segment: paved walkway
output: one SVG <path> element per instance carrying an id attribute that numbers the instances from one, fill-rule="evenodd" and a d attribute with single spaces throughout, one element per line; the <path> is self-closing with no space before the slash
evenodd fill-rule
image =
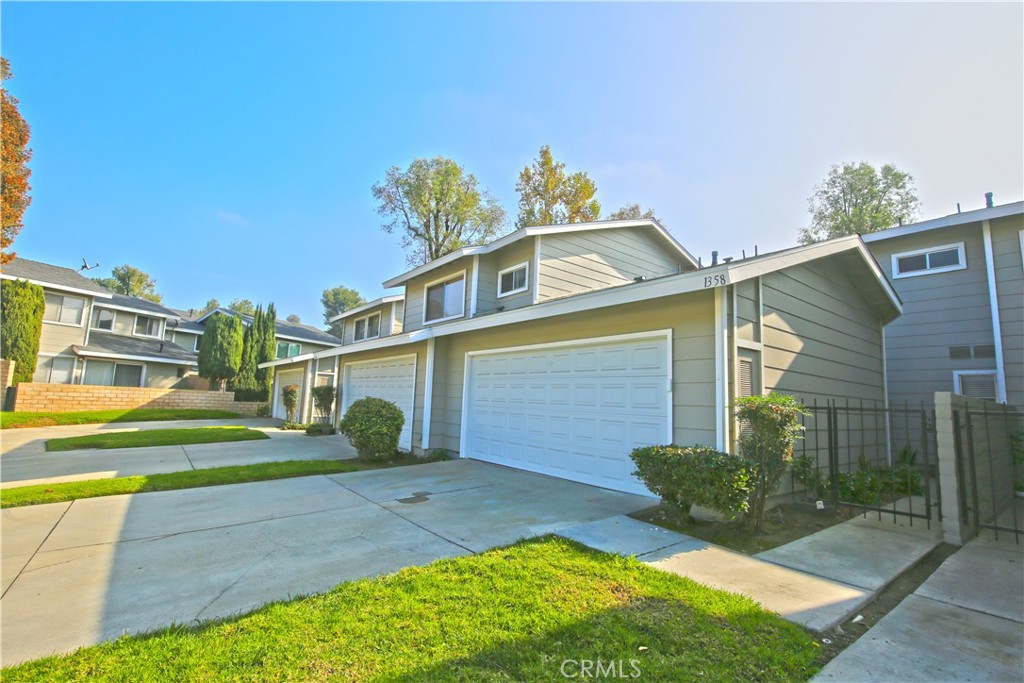
<path id="1" fill-rule="evenodd" d="M 1012 542 L 979 539 L 970 542 L 950 557 L 915 591 L 824 668 L 814 681 L 1024 681 L 1024 551 Z"/>
<path id="2" fill-rule="evenodd" d="M 303 459 L 343 459 L 356 457 L 356 453 L 345 436 L 307 437 L 303 431 L 285 431 L 277 428 L 278 420 L 252 418 L 246 419 L 175 421 L 61 426 L 0 431 L 0 488 L 91 479 L 154 474 L 227 466 Z M 52 452 L 45 451 L 45 441 L 49 439 L 112 432 L 213 426 L 239 425 L 261 430 L 270 436 L 270 440 L 174 446 Z"/>
<path id="3" fill-rule="evenodd" d="M 0 658 L 4 666 L 145 630 L 231 615 L 296 595 L 324 591 L 345 580 L 385 573 L 439 559 L 471 554 L 570 526 L 649 507 L 653 500 L 470 460 L 460 460 L 362 472 L 80 500 L 64 503 L 1 510 L 3 586 Z"/>
<path id="4" fill-rule="evenodd" d="M 825 631 L 842 622 L 903 572 L 917 562 L 941 541 L 939 529 L 926 530 L 919 521 L 912 527 L 905 521 L 894 524 L 891 516 L 886 520 L 856 518 L 753 557 L 624 516 L 619 516 L 561 530 L 559 534 L 600 550 L 634 556 L 652 566 L 724 590 L 746 595 L 787 619 L 818 632 Z"/>

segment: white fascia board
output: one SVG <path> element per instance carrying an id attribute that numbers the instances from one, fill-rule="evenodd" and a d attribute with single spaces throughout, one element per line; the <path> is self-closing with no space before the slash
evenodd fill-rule
<path id="1" fill-rule="evenodd" d="M 861 237 L 865 242 L 871 243 L 937 229 L 965 225 L 1024 213 L 1024 200 L 1013 203 L 954 214 L 938 218 L 865 234 Z"/>
<path id="2" fill-rule="evenodd" d="M 173 314 L 167 314 L 149 311 L 148 310 L 123 306 L 104 302 L 97 304 L 97 308 L 101 308 L 129 312 L 144 316 L 162 318 L 166 320 L 179 320 L 180 316 Z"/>
<path id="3" fill-rule="evenodd" d="M 81 349 L 75 349 L 76 355 L 84 357 L 93 358 L 119 360 L 127 360 L 165 364 L 180 366 L 197 366 L 197 362 L 173 359 L 162 357 L 155 357 L 97 352 Z"/>
<path id="4" fill-rule="evenodd" d="M 46 289 L 50 289 L 103 299 L 112 299 L 112 294 L 108 292 L 98 292 L 62 285 L 37 280 L 30 278 L 18 277 L 10 275 L 6 273 L 0 273 L 0 279 L 11 280 L 23 280 L 40 286 Z"/>
<path id="5" fill-rule="evenodd" d="M 676 275 L 622 285 L 471 319 L 463 319 L 363 343 L 342 346 L 314 353 L 317 358 L 336 356 L 419 342 L 434 338 L 489 328 L 547 318 L 652 299 L 719 288 L 813 260 L 852 250 L 856 250 L 873 269 L 896 310 L 902 311 L 901 303 L 858 236 L 851 236 L 830 241 L 798 247 L 736 263 L 729 263 Z M 275 362 L 259 365 L 269 368 Z"/>
<path id="6" fill-rule="evenodd" d="M 334 322 L 351 316 L 357 314 L 375 307 L 398 301 L 404 300 L 404 294 L 392 295 L 382 297 L 370 302 L 341 313 L 328 319 L 329 322 Z"/>
<path id="7" fill-rule="evenodd" d="M 321 356 L 317 356 L 316 351 L 287 358 L 277 359 L 259 364 L 258 363 L 258 368 L 272 368 L 284 365 L 288 365 L 294 363 L 303 362 L 314 358 L 323 357 Z"/>

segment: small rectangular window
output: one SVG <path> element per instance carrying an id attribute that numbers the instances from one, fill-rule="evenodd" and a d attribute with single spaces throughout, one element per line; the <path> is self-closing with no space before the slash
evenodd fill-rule
<path id="1" fill-rule="evenodd" d="M 971 346 L 953 346 L 949 348 L 949 359 L 953 360 L 966 359 L 971 358 Z"/>
<path id="2" fill-rule="evenodd" d="M 528 263 L 523 263 L 498 272 L 498 298 L 505 296 L 526 291 L 528 288 Z"/>
<path id="3" fill-rule="evenodd" d="M 113 330 L 115 314 L 113 311 L 106 309 L 98 309 L 94 328 L 102 330 Z"/>
<path id="4" fill-rule="evenodd" d="M 134 335 L 154 337 L 159 336 L 160 321 L 157 317 L 141 316 L 136 316 L 134 327 Z"/>
<path id="5" fill-rule="evenodd" d="M 202 335 L 194 335 L 194 346 L 193 348 L 194 352 L 198 353 L 201 345 Z"/>
<path id="6" fill-rule="evenodd" d="M 966 265 L 964 243 L 959 243 L 895 254 L 892 257 L 893 278 L 907 277 L 965 269 Z"/>
<path id="7" fill-rule="evenodd" d="M 425 322 L 434 322 L 462 316 L 464 312 L 465 298 L 465 273 L 453 278 L 427 286 L 425 296 L 426 301 Z"/>
<path id="8" fill-rule="evenodd" d="M 979 359 L 995 359 L 995 345 L 975 345 L 973 348 L 974 354 L 974 358 Z"/>
<path id="9" fill-rule="evenodd" d="M 277 351 L 276 358 L 278 359 L 294 357 L 300 354 L 301 349 L 300 344 L 296 343 L 282 341 L 277 343 Z"/>
<path id="10" fill-rule="evenodd" d="M 85 299 L 51 293 L 45 293 L 45 305 L 43 321 L 76 326 L 81 326 L 85 307 Z"/>
<path id="11" fill-rule="evenodd" d="M 354 325 L 354 341 L 359 341 L 377 338 L 380 336 L 380 331 L 381 313 L 376 313 L 371 315 L 355 320 Z"/>
<path id="12" fill-rule="evenodd" d="M 995 371 L 985 371 L 981 372 L 954 372 L 954 392 L 965 397 L 992 400 L 996 400 L 997 396 L 996 375 Z"/>

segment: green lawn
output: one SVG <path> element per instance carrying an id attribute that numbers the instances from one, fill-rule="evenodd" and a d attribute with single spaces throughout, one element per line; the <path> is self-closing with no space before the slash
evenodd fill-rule
<path id="1" fill-rule="evenodd" d="M 242 426 L 214 426 L 207 427 L 130 431 L 104 433 L 73 437 L 50 439 L 45 443 L 47 451 L 61 451 L 85 449 L 111 449 L 137 447 L 200 444 L 269 439 L 267 433 Z"/>
<path id="2" fill-rule="evenodd" d="M 0 412 L 0 428 L 6 429 L 119 422 L 213 419 L 224 419 L 238 417 L 236 413 L 219 410 L 171 409 L 132 409 L 130 410 L 112 410 L 69 412 Z"/>
<path id="3" fill-rule="evenodd" d="M 3 670 L 4 683 L 47 680 L 154 681 L 492 681 L 564 681 L 563 670 L 579 679 L 579 660 L 620 663 L 627 678 L 637 667 L 640 681 L 803 681 L 817 671 L 818 646 L 804 630 L 766 612 L 747 598 L 715 590 L 645 566 L 634 559 L 601 553 L 558 538 L 539 538 L 478 555 L 443 561 L 377 578 L 344 583 L 324 595 L 271 605 L 242 617 L 192 628 L 178 627 L 140 637 L 126 637 L 60 657 L 50 657 Z"/>
<path id="4" fill-rule="evenodd" d="M 213 468 L 152 475 L 89 480 L 74 482 L 16 487 L 0 490 L 0 507 L 5 508 L 54 503 L 86 498 L 222 485 L 304 476 L 352 472 L 361 470 L 423 463 L 414 457 L 406 457 L 382 463 L 357 460 L 299 460 Z"/>

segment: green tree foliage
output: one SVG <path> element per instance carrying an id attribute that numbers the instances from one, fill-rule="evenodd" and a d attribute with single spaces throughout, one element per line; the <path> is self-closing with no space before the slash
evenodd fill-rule
<path id="1" fill-rule="evenodd" d="M 826 180 L 816 187 L 808 202 L 812 221 L 810 227 L 800 228 L 799 241 L 804 244 L 855 234 L 865 234 L 892 227 L 902 222 L 913 222 L 919 215 L 919 203 L 913 177 L 891 164 L 883 165 L 879 171 L 866 162 L 832 165 Z"/>
<path id="2" fill-rule="evenodd" d="M 203 307 L 194 311 L 195 315 L 200 316 L 213 310 L 220 307 L 220 302 L 215 298 L 211 298 Z"/>
<path id="3" fill-rule="evenodd" d="M 245 315 L 253 315 L 255 311 L 255 305 L 251 300 L 235 298 L 228 304 L 228 309 Z"/>
<path id="4" fill-rule="evenodd" d="M 0 280 L 0 357 L 15 361 L 14 384 L 31 380 L 36 368 L 45 304 L 45 295 L 42 287 L 22 280 Z"/>
<path id="5" fill-rule="evenodd" d="M 198 374 L 211 381 L 211 387 L 215 384 L 222 386 L 224 381 L 234 379 L 241 364 L 243 344 L 243 324 L 237 316 L 216 313 L 205 321 L 205 329 L 201 338 L 198 359 Z"/>
<path id="6" fill-rule="evenodd" d="M 312 388 L 311 392 L 314 406 L 317 418 L 323 428 L 329 427 L 330 417 L 337 395 L 337 390 L 332 385 L 323 385 Z M 326 429 L 321 429 L 321 431 L 326 431 Z"/>
<path id="7" fill-rule="evenodd" d="M 683 447 L 668 445 L 636 448 L 630 455 L 637 467 L 636 474 L 653 494 L 658 495 L 666 504 L 686 513 L 693 503 L 735 516 L 747 511 L 754 478 L 753 469 L 748 461 L 704 446 Z"/>
<path id="8" fill-rule="evenodd" d="M 276 310 L 272 302 L 263 314 L 260 324 L 260 332 L 258 336 L 257 353 L 257 367 L 255 371 L 256 384 L 261 396 L 268 397 L 260 400 L 269 400 L 271 396 L 274 374 L 273 368 L 258 368 L 259 364 L 271 361 L 276 358 Z"/>
<path id="9" fill-rule="evenodd" d="M 656 216 L 653 209 L 648 208 L 645 212 L 639 203 L 632 203 L 622 207 L 605 218 L 608 220 L 630 220 L 649 219 L 658 220 L 664 227 L 664 225 Z"/>
<path id="10" fill-rule="evenodd" d="M 399 438 L 405 421 L 404 414 L 394 403 L 375 397 L 368 397 L 357 400 L 349 407 L 339 425 L 339 430 L 348 437 L 361 457 L 373 460 L 387 460 L 397 455 Z"/>
<path id="11" fill-rule="evenodd" d="M 257 306 L 255 310 L 251 324 L 244 326 L 241 358 L 237 374 L 228 384 L 228 388 L 235 392 L 235 399 L 242 401 L 265 401 L 267 396 L 258 390 L 256 375 L 257 363 L 260 341 L 259 336 L 262 332 L 262 324 L 263 312 L 261 306 Z"/>
<path id="12" fill-rule="evenodd" d="M 0 264 L 6 263 L 16 255 L 9 249 L 22 228 L 24 212 L 31 203 L 29 178 L 32 172 L 28 165 L 33 152 L 28 146 L 31 133 L 30 127 L 20 114 L 18 99 L 9 94 L 6 87 L 0 86 L 0 103 L 2 107 L 0 114 L 2 141 L 0 156 L 0 221 Z M 0 84 L 12 77 L 8 60 L 0 56 Z"/>
<path id="13" fill-rule="evenodd" d="M 282 401 L 284 405 L 286 413 L 286 422 L 295 422 L 297 419 L 296 412 L 298 404 L 299 392 L 300 386 L 293 384 L 284 386 L 281 390 L 282 394 Z"/>
<path id="14" fill-rule="evenodd" d="M 301 319 L 299 315 L 295 314 L 290 314 L 286 317 L 286 321 L 291 324 L 295 324 L 296 325 L 301 324 Z"/>
<path id="15" fill-rule="evenodd" d="M 336 287 L 323 290 L 321 298 L 323 309 L 323 320 L 330 333 L 340 338 L 342 334 L 342 328 L 341 321 L 330 322 L 330 318 L 367 303 L 359 292 L 343 285 L 339 285 Z"/>
<path id="16" fill-rule="evenodd" d="M 516 225 L 520 228 L 541 225 L 550 225 L 594 221 L 600 217 L 601 204 L 595 199 L 596 185 L 586 172 L 581 171 L 566 175 L 565 164 L 554 160 L 549 147 L 545 145 L 540 150 L 538 158 L 520 173 L 516 188 L 519 195 L 519 213 Z"/>
<path id="17" fill-rule="evenodd" d="M 93 281 L 111 292 L 144 299 L 158 303 L 162 302 L 162 296 L 155 292 L 156 281 L 145 272 L 130 265 L 126 264 L 112 268 L 111 277 L 101 278 L 92 278 Z"/>
<path id="18" fill-rule="evenodd" d="M 465 246 L 487 242 L 502 231 L 506 218 L 505 212 L 489 192 L 479 190 L 477 179 L 452 160 L 441 157 L 431 159 L 415 159 L 405 171 L 396 166 L 388 170 L 383 181 L 372 186 L 373 197 L 378 201 L 378 213 L 390 221 L 381 226 L 386 233 L 400 232 L 408 263 L 414 265 L 426 263 Z"/>

